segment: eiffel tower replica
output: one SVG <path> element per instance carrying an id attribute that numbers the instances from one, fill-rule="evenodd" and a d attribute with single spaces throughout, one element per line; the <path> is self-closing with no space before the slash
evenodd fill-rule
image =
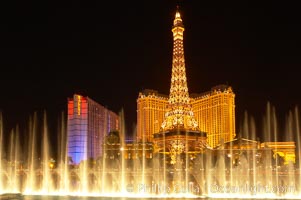
<path id="1" fill-rule="evenodd" d="M 183 38 L 184 27 L 179 10 L 177 9 L 172 29 L 173 35 L 173 47 L 172 70 L 171 84 L 169 97 L 167 110 L 165 114 L 165 118 L 162 124 L 159 132 L 154 134 L 154 153 L 164 154 L 168 156 L 172 165 L 176 164 L 180 162 L 179 158 L 187 155 L 191 157 L 200 152 L 206 147 L 206 133 L 199 131 L 198 123 L 195 119 L 190 100 L 187 84 L 184 55 Z"/>

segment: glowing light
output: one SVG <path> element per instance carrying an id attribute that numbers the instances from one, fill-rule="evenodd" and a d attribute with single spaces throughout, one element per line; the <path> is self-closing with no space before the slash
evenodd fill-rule
<path id="1" fill-rule="evenodd" d="M 78 103 L 77 108 L 77 114 L 80 115 L 81 111 L 81 96 L 78 95 L 77 97 L 78 99 L 77 105 Z"/>
<path id="2" fill-rule="evenodd" d="M 140 149 L 132 148 L 134 165 L 132 170 L 125 167 L 125 156 L 112 158 L 112 162 L 108 163 L 106 152 L 99 162 L 92 160 L 84 160 L 78 165 L 70 165 L 63 153 L 59 156 L 62 160 L 48 160 L 51 150 L 50 144 L 44 150 L 44 159 L 28 159 L 28 167 L 35 170 L 29 170 L 17 165 L 16 159 L 23 153 L 19 148 L 17 139 L 8 146 L 10 150 L 7 154 L 10 160 L 4 162 L 2 148 L 0 148 L 0 170 L 1 174 L 0 185 L 0 194 L 6 193 L 21 193 L 25 195 L 43 195 L 66 196 L 84 196 L 112 198 L 116 197 L 133 198 L 156 198 L 160 199 L 171 198 L 220 198 L 277 199 L 300 198 L 300 183 L 301 178 L 298 169 L 285 168 L 288 172 L 283 171 L 285 176 L 273 170 L 271 163 L 263 162 L 263 166 L 255 166 L 256 163 L 246 163 L 252 154 L 246 155 L 233 152 L 227 153 L 222 148 L 222 153 L 230 159 L 240 156 L 241 160 L 233 162 L 241 165 L 227 167 L 222 156 L 215 157 L 211 152 L 205 156 L 206 160 L 203 160 L 203 156 L 198 158 L 195 154 L 196 150 L 191 151 L 192 143 L 188 143 L 188 135 L 186 131 L 183 135 L 172 137 L 170 142 L 164 144 L 169 151 L 165 152 L 162 159 L 155 155 L 150 169 L 146 166 L 147 150 L 144 145 Z M 173 67 L 174 72 L 169 101 L 169 108 L 165 115 L 166 119 L 162 124 L 163 129 L 167 127 L 172 128 L 182 125 L 186 128 L 196 127 L 191 107 L 186 83 L 185 66 L 177 63 L 180 59 L 175 59 Z M 106 151 L 121 154 L 130 154 L 128 144 L 113 142 Z M 82 114 L 81 119 L 86 117 L 87 103 L 85 97 L 77 96 L 77 111 L 78 115 Z M 175 162 L 180 159 L 184 152 L 187 159 L 196 161 L 189 163 Z M 0 112 L 0 147 L 6 145 L 2 140 L 2 118 Z M 171 157 L 171 164 L 176 164 L 175 168 L 166 168 L 167 154 Z M 5 196 L 5 194 L 0 199 L 20 199 L 19 195 Z M 283 149 L 296 148 L 294 144 L 283 143 Z M 263 152 L 267 152 L 272 147 L 279 147 L 280 143 L 272 143 Z M 287 155 L 291 160 L 295 159 L 289 150 L 287 154 L 275 152 L 283 156 Z M 202 143 L 203 141 L 196 140 L 193 135 L 190 141 Z M 36 158 L 36 152 L 32 148 L 32 158 Z M 43 164 L 47 167 L 39 168 L 37 164 Z M 77 141 L 82 142 L 81 138 L 75 136 Z M 184 52 L 173 52 L 177 56 Z M 46 184 L 41 184 L 43 180 L 49 180 Z M 165 178 L 170 173 L 173 177 Z M 52 170 L 48 170 L 47 162 Z M 275 179 L 284 178 L 279 182 Z M 166 138 L 158 142 L 165 142 Z M 152 181 L 143 181 L 147 178 Z M 182 46 L 177 41 L 176 45 Z M 35 145 L 34 141 L 28 142 Z M 45 131 L 48 125 L 44 125 Z M 154 157 L 150 153 L 149 158 Z M 269 157 L 265 161 L 271 161 Z M 217 163 L 212 162 L 216 158 Z M 297 124 L 299 125 L 299 120 L 296 120 Z M 32 130 L 34 136 L 36 131 Z M 58 151 L 63 149 L 58 147 Z M 142 156 L 137 156 L 140 152 Z M 24 191 L 20 186 L 24 186 Z M 99 165 L 95 168 L 94 164 Z M 33 177 L 32 182 L 29 178 Z M 33 127 L 32 123 L 29 127 Z M 257 154 L 253 156 L 261 156 Z"/>
<path id="3" fill-rule="evenodd" d="M 170 93 L 169 98 L 169 108 L 165 115 L 165 119 L 161 126 L 161 131 L 171 130 L 175 128 L 183 128 L 189 130 L 198 130 L 198 124 L 194 117 L 188 91 L 186 73 L 184 58 L 183 35 L 184 29 L 181 17 L 179 12 L 177 10 L 174 22 L 174 26 L 172 29 L 174 41 L 173 54 L 172 74 L 171 81 Z"/>

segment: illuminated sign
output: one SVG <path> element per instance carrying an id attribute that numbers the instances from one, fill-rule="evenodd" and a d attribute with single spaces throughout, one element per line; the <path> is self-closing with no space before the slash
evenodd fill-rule
<path id="1" fill-rule="evenodd" d="M 81 109 L 81 96 L 76 96 L 78 97 L 78 101 L 77 110 L 78 115 L 80 115 Z"/>

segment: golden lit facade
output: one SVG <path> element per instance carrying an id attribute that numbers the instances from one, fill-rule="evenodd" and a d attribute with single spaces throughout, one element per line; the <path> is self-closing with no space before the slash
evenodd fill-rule
<path id="1" fill-rule="evenodd" d="M 207 133 L 207 141 L 208 145 L 214 148 L 222 141 L 226 142 L 231 141 L 235 138 L 235 95 L 231 87 L 226 85 L 220 85 L 212 88 L 211 91 L 200 94 L 192 94 L 190 98 L 193 113 L 195 118 L 198 123 L 198 126 L 200 130 Z M 166 109 L 168 105 L 168 98 L 154 90 L 147 90 L 140 92 L 137 101 L 137 130 L 138 140 L 142 140 L 143 136 L 145 137 L 145 141 L 153 141 L 153 134 L 160 131 L 160 126 L 163 122 Z"/>
<path id="2" fill-rule="evenodd" d="M 168 96 L 166 95 L 159 94 L 157 91 L 153 90 L 145 90 L 141 92 L 140 91 L 137 101 L 137 137 L 138 141 L 151 142 L 153 141 L 153 134 L 160 131 L 161 124 L 163 123 L 164 117 L 166 111 L 166 107 L 168 102 Z"/>
<path id="3" fill-rule="evenodd" d="M 220 85 L 215 87 L 214 87 L 208 92 L 199 95 L 195 95 L 191 99 L 194 115 L 198 123 L 200 130 L 207 133 L 207 142 L 212 148 L 216 147 L 219 143 L 224 142 L 232 141 L 235 137 L 235 95 L 233 92 L 231 87 L 226 85 Z"/>
<path id="4" fill-rule="evenodd" d="M 177 11 L 172 29 L 174 42 L 173 47 L 172 74 L 169 98 L 153 90 L 147 90 L 140 92 L 137 101 L 137 134 L 138 140 L 142 140 L 152 142 L 155 134 L 161 131 L 167 131 L 176 128 L 199 131 L 207 133 L 207 144 L 214 149 L 220 142 L 232 141 L 235 137 L 235 95 L 230 86 L 224 85 L 215 86 L 208 92 L 200 94 L 195 94 L 189 97 L 185 66 L 183 39 L 184 26 L 179 12 Z"/>
<path id="5" fill-rule="evenodd" d="M 271 149 L 273 153 L 273 157 L 276 159 L 277 156 L 281 157 L 283 160 L 283 164 L 286 165 L 291 163 L 295 164 L 296 162 L 296 154 L 295 156 L 296 147 L 295 142 L 291 141 L 287 142 L 265 142 L 261 144 L 261 148 L 267 148 Z"/>
<path id="6" fill-rule="evenodd" d="M 152 159 L 153 157 L 153 146 L 151 142 L 144 142 L 129 140 L 131 141 L 122 142 L 118 131 L 112 131 L 106 136 L 105 137 L 103 145 L 104 153 L 104 158 L 110 160 L 116 159 L 120 159 L 121 155 L 126 160 L 132 160 L 144 158 L 148 159 Z"/>

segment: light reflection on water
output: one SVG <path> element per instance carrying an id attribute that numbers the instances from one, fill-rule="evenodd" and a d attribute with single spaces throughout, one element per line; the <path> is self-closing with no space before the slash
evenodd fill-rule
<path id="1" fill-rule="evenodd" d="M 97 197 L 77 196 L 43 196 L 35 195 L 31 196 L 29 195 L 25 195 L 23 196 L 17 196 L 10 198 L 1 198 L 1 196 L 0 195 L 0 200 L 4 199 L 8 200 L 9 199 L 19 200 L 17 199 L 24 200 L 97 200 L 95 199 L 100 200 L 190 200 L 188 199 L 197 200 L 236 200 L 241 198 L 139 198 L 119 197 Z M 245 200 L 254 200 L 263 199 L 261 198 L 257 198 L 251 199 L 253 198 L 249 198 Z M 270 200 L 276 200 L 287 199 L 285 198 L 277 198 L 273 199 Z"/>

